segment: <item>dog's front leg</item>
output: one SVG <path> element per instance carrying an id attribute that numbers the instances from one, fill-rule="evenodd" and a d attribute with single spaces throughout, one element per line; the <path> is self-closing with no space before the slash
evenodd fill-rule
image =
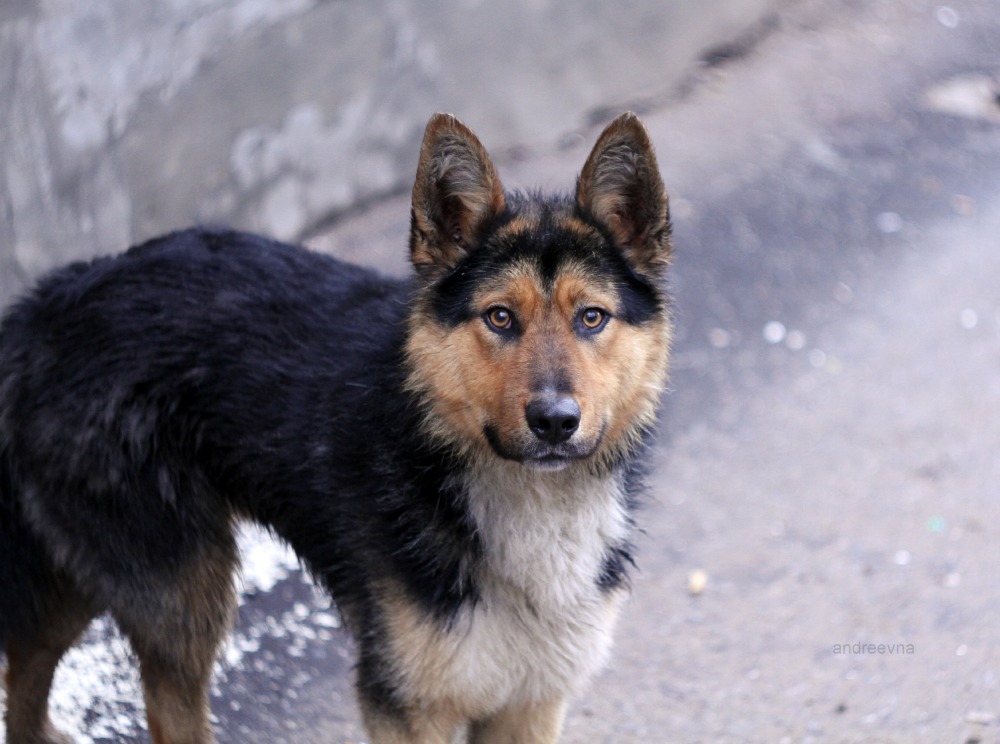
<path id="1" fill-rule="evenodd" d="M 428 706 L 416 706 L 406 711 L 387 709 L 375 701 L 361 697 L 361 705 L 364 722 L 372 744 L 451 744 L 463 723 L 461 719 L 450 707 Z"/>
<path id="2" fill-rule="evenodd" d="M 566 705 L 563 699 L 509 706 L 487 719 L 472 724 L 469 740 L 470 744 L 553 744 L 558 741 L 564 718 Z"/>

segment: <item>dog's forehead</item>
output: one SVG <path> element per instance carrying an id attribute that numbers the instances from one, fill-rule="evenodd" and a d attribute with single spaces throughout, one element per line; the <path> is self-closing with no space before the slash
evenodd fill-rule
<path id="1" fill-rule="evenodd" d="M 508 303 L 534 307 L 550 305 L 552 300 L 569 307 L 585 302 L 592 302 L 617 311 L 627 308 L 626 318 L 640 322 L 656 314 L 659 304 L 657 290 L 632 270 L 621 250 L 600 229 L 577 216 L 571 206 L 558 203 L 554 205 L 534 204 L 518 209 L 484 235 L 481 242 L 451 273 L 434 287 L 432 303 L 438 318 L 452 327 L 484 311 L 484 305 Z"/>
<path id="2" fill-rule="evenodd" d="M 551 283 L 559 276 L 567 274 L 586 274 L 596 279 L 609 273 L 611 268 L 609 261 L 615 249 L 597 228 L 570 214 L 545 210 L 540 213 L 519 214 L 503 225 L 487 240 L 484 250 L 513 270 L 533 273 L 545 284 Z"/>
<path id="3" fill-rule="evenodd" d="M 555 266 L 533 267 L 535 279 L 547 296 L 565 295 L 567 292 L 575 294 L 600 291 L 613 292 L 617 284 L 613 273 L 602 267 L 571 257 L 562 257 Z"/>
<path id="4" fill-rule="evenodd" d="M 612 254 L 613 248 L 599 230 L 585 223 L 567 210 L 537 209 L 520 212 L 500 227 L 483 242 L 480 258 L 491 270 L 483 273 L 474 292 L 477 296 L 504 294 L 523 299 L 523 304 L 574 302 L 585 296 L 604 295 L 610 302 L 618 282 Z"/>
<path id="5" fill-rule="evenodd" d="M 481 282 L 473 293 L 483 300 L 508 298 L 516 304 L 531 307 L 553 303 L 574 305 L 585 299 L 606 298 L 609 303 L 616 293 L 616 283 L 610 274 L 595 270 L 594 266 L 564 255 L 551 262 L 545 262 L 540 254 L 519 257 L 506 264 L 503 268 Z"/>

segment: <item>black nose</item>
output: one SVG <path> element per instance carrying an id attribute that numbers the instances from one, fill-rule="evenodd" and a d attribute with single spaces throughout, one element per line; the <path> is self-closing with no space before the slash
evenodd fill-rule
<path id="1" fill-rule="evenodd" d="M 559 444 L 571 438 L 578 428 L 580 421 L 580 409 L 576 401 L 571 396 L 541 398 L 530 401 L 525 408 L 526 419 L 529 427 L 536 436 L 542 441 L 549 444 Z"/>

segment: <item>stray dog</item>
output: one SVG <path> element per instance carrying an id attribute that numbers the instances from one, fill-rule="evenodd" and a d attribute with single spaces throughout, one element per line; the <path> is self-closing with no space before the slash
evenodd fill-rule
<path id="1" fill-rule="evenodd" d="M 0 331 L 0 640 L 7 655 L 7 742 L 13 744 L 70 742 L 47 718 L 49 690 L 57 661 L 97 614 L 109 611 L 134 649 L 140 667 L 150 734 L 155 744 L 202 744 L 213 741 L 207 697 L 212 664 L 234 613 L 235 525 L 240 519 L 262 523 L 290 545 L 331 594 L 358 642 L 357 693 L 372 744 L 448 744 L 460 733 L 476 744 L 556 742 L 568 699 L 606 660 L 627 584 L 633 509 L 667 371 L 670 323 L 662 281 L 671 251 L 667 199 L 648 135 L 636 116 L 626 113 L 606 127 L 582 169 L 573 197 L 504 192 L 487 152 L 470 130 L 450 115 L 438 114 L 426 126 L 413 192 L 410 243 L 413 277 L 402 282 L 299 248 L 232 231 L 193 229 L 149 241 L 115 257 L 74 264 L 49 275 L 8 311 Z"/>

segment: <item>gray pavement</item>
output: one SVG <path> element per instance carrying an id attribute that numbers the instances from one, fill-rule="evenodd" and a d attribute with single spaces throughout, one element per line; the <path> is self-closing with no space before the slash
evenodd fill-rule
<path id="1" fill-rule="evenodd" d="M 639 571 L 620 630 L 615 661 L 571 711 L 564 740 L 572 744 L 660 742 L 1000 742 L 1000 408 L 1000 122 L 1000 7 L 994 2 L 872 2 L 792 4 L 760 42 L 693 75 L 678 94 L 653 103 L 643 114 L 657 148 L 675 213 L 677 256 L 672 279 L 679 332 L 656 472 L 641 524 Z M 270 561 L 286 568 L 267 581 L 251 575 L 234 643 L 220 668 L 214 705 L 221 742 L 357 742 L 363 740 L 350 690 L 350 644 L 323 600 L 280 555 Z M 315 246 L 392 271 L 403 271 L 408 203 L 400 197 L 379 202 L 314 238 Z M 508 186 L 569 187 L 598 129 L 564 137 L 560 145 L 521 149 L 497 163 Z M 80 714 L 92 741 L 144 741 L 144 734 L 107 715 Z M 108 630 L 96 629 L 89 648 L 108 648 Z M 689 591 L 693 571 L 708 577 L 702 592 Z M 126 719 L 140 703 L 124 694 Z"/>
<path id="2" fill-rule="evenodd" d="M 960 100 L 970 74 L 1000 74 L 1000 14 L 995 4 L 870 3 L 847 11 L 842 7 L 785 27 L 742 62 L 707 80 L 689 100 L 648 117 L 669 178 L 674 147 L 698 147 L 694 179 L 682 168 L 675 183 L 684 206 L 678 221 L 677 300 L 681 328 L 664 451 L 645 525 L 647 536 L 631 609 L 624 623 L 618 663 L 581 705 L 569 728 L 570 741 L 799 742 L 963 742 L 998 741 L 1000 645 L 997 529 L 1000 501 L 1000 131 L 984 105 L 981 119 L 950 116 L 928 102 L 927 92 L 946 84 Z M 707 586 L 698 597 L 686 593 L 689 573 L 707 573 Z"/>

